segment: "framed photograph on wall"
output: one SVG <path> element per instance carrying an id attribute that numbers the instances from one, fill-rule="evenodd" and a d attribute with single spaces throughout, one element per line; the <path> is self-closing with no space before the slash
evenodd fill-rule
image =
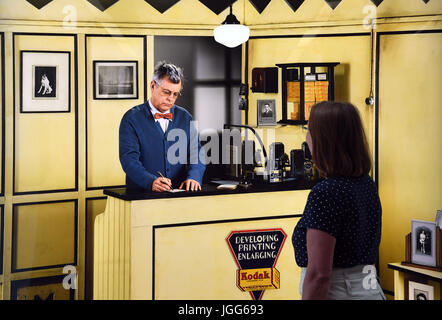
<path id="1" fill-rule="evenodd" d="M 20 112 L 25 113 L 64 112 L 70 112 L 71 82 L 70 59 L 70 51 L 32 51 L 24 50 L 20 52 L 21 63 Z"/>
<path id="2" fill-rule="evenodd" d="M 412 220 L 412 231 L 411 240 L 412 244 L 411 261 L 412 263 L 417 264 L 431 266 L 436 266 L 436 223 L 427 221 L 417 220 Z"/>
<path id="3" fill-rule="evenodd" d="M 94 99 L 98 100 L 103 99 L 138 99 L 138 61 L 93 61 L 94 93 Z"/>
<path id="4" fill-rule="evenodd" d="M 442 229 L 442 210 L 437 210 L 436 218 L 435 222 L 437 227 L 440 227 L 438 228 Z"/>
<path id="5" fill-rule="evenodd" d="M 412 281 L 409 281 L 409 300 L 434 300 L 434 287 L 429 285 L 424 284 Z"/>
<path id="6" fill-rule="evenodd" d="M 276 113 L 275 100 L 257 100 L 257 125 L 260 126 L 272 126 L 276 125 Z"/>

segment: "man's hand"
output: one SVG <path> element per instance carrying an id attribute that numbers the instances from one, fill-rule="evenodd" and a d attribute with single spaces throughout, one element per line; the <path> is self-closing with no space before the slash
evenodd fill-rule
<path id="1" fill-rule="evenodd" d="M 172 185 L 171 180 L 167 178 L 159 177 L 152 183 L 152 191 L 157 192 L 163 192 L 171 189 Z"/>
<path id="2" fill-rule="evenodd" d="M 185 186 L 186 191 L 200 191 L 201 189 L 201 188 L 200 184 L 196 181 L 192 179 L 188 179 L 184 181 L 183 181 L 180 186 L 179 189 L 183 189 L 183 186 Z"/>

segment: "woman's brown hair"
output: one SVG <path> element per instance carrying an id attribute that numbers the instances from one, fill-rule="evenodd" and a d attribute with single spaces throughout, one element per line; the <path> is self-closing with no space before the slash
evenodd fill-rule
<path id="1" fill-rule="evenodd" d="M 312 107 L 309 119 L 309 130 L 312 140 L 312 156 L 314 164 L 323 176 L 328 177 L 358 177 L 369 173 L 371 166 L 371 161 L 366 138 L 358 110 L 350 103 L 328 102 L 321 102 Z"/>

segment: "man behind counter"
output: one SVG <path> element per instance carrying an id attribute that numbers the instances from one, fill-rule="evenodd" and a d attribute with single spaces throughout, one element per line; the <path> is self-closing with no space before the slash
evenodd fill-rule
<path id="1" fill-rule="evenodd" d="M 150 100 L 127 111 L 121 121 L 119 131 L 119 156 L 122 167 L 126 174 L 126 184 L 128 188 L 141 188 L 158 192 L 167 191 L 179 185 L 179 189 L 184 189 L 194 191 L 200 190 L 205 169 L 205 165 L 200 157 L 201 146 L 196 129 L 193 125 L 191 114 L 183 108 L 174 104 L 182 89 L 183 75 L 181 68 L 169 63 L 159 62 L 155 68 L 153 78 L 150 84 L 151 95 Z M 178 158 L 182 160 L 184 155 L 184 161 L 176 161 L 176 151 L 182 152 L 183 148 L 176 148 L 176 144 L 183 143 L 179 139 L 185 136 L 185 154 L 181 154 Z"/>

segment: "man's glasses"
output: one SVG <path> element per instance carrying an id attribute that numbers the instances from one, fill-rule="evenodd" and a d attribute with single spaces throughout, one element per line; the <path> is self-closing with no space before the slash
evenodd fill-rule
<path id="1" fill-rule="evenodd" d="M 171 94 L 174 99 L 181 95 L 181 92 L 173 92 L 169 90 L 164 88 L 156 81 L 155 80 L 155 84 L 160 88 L 161 88 L 160 94 L 165 97 L 171 96 Z"/>

